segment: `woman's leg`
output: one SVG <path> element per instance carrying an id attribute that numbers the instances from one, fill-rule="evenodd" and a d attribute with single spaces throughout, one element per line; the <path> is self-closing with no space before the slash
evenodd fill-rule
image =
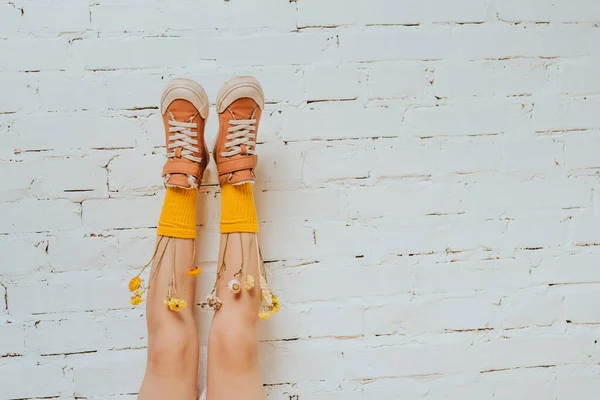
<path id="1" fill-rule="evenodd" d="M 159 237 L 158 253 L 151 274 L 156 274 L 148 291 L 147 300 L 148 350 L 148 360 L 144 379 L 139 395 L 139 400 L 154 400 L 175 399 L 188 400 L 196 399 L 199 347 L 194 312 L 196 279 L 187 275 L 188 266 L 193 264 L 194 240 L 177 238 Z M 184 299 L 188 306 L 183 308 L 178 312 L 171 311 L 164 302 L 169 295 L 170 285 L 174 280 L 177 299 Z M 158 261 L 161 254 L 163 259 Z"/>
<path id="2" fill-rule="evenodd" d="M 263 400 L 265 397 L 258 362 L 258 315 L 261 302 L 261 296 L 259 284 L 258 255 L 256 249 L 256 235 L 252 233 L 231 233 L 221 235 L 219 265 L 224 265 L 220 271 L 220 278 L 217 283 L 217 296 L 223 303 L 222 307 L 215 313 L 209 334 L 208 351 L 208 399 L 213 400 L 238 399 L 251 400 Z M 238 273 L 242 264 L 244 264 L 244 274 L 249 274 L 257 282 L 251 290 L 245 290 L 245 280 Z M 242 287 L 238 295 L 228 289 L 228 283 L 235 279 L 241 283 Z"/>
<path id="3" fill-rule="evenodd" d="M 145 375 L 139 395 L 139 400 L 195 400 L 197 396 L 197 384 L 199 348 L 194 312 L 196 279 L 201 270 L 195 267 L 196 208 L 197 190 L 208 160 L 204 137 L 205 120 L 208 114 L 208 100 L 201 86 L 195 82 L 183 79 L 172 80 L 163 94 L 161 108 L 166 136 L 167 162 L 163 169 L 163 177 L 166 187 L 166 195 L 158 226 L 158 237 L 148 283 L 144 284 L 140 275 L 132 279 L 130 286 L 132 304 L 137 305 L 143 301 L 142 296 L 147 292 L 148 359 Z"/>
<path id="4" fill-rule="evenodd" d="M 219 115 L 219 133 L 216 141 L 214 153 L 221 187 L 221 238 L 215 290 L 208 299 L 208 305 L 216 310 L 209 334 L 208 351 L 208 400 L 265 400 L 258 362 L 258 340 L 257 327 L 259 315 L 266 318 L 278 309 L 278 301 L 267 287 L 257 241 L 258 224 L 253 192 L 257 159 L 256 152 L 258 126 L 264 105 L 264 98 L 260 84 L 253 77 L 237 77 L 225 83 L 219 93 L 216 104 Z"/>

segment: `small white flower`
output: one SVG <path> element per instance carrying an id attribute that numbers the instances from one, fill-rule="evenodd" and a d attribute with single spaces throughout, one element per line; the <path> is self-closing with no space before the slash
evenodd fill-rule
<path id="1" fill-rule="evenodd" d="M 234 279 L 230 281 L 229 282 L 227 286 L 228 290 L 235 294 L 236 294 L 240 293 L 241 289 L 241 284 L 238 280 Z"/>

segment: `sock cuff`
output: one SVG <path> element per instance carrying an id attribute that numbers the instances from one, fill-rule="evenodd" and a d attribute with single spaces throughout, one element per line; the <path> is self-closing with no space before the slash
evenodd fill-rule
<path id="1" fill-rule="evenodd" d="M 253 187 L 251 183 L 245 183 L 241 185 L 236 185 L 226 184 L 222 187 L 221 200 L 222 207 L 221 212 L 221 233 L 246 232 L 258 232 L 258 224 L 255 204 Z"/>
<path id="2" fill-rule="evenodd" d="M 167 187 L 167 191 L 158 225 L 157 235 L 181 238 L 196 238 L 196 209 L 197 189 L 187 189 L 176 187 Z"/>

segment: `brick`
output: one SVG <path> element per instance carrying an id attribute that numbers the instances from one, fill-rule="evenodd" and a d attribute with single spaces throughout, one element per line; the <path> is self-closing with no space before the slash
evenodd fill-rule
<path id="1" fill-rule="evenodd" d="M 77 2 L 66 0 L 61 0 L 50 3 L 37 2 L 33 0 L 22 2 L 22 6 L 25 11 L 22 18 L 23 22 L 21 24 L 24 29 L 34 32 L 44 31 L 50 31 L 63 33 L 80 32 L 87 30 L 90 26 L 90 15 L 89 6 L 84 2 Z"/>
<path id="2" fill-rule="evenodd" d="M 575 95 L 596 94 L 600 93 L 600 83 L 597 78 L 597 72 L 600 67 L 600 61 L 585 60 L 567 60 L 559 64 L 559 76 L 558 74 L 559 88 L 561 93 Z"/>
<path id="3" fill-rule="evenodd" d="M 314 307 L 308 311 L 305 323 L 308 328 L 308 337 L 312 338 L 323 337 L 350 337 L 362 335 L 364 331 L 363 312 L 362 306 L 337 306 L 333 305 L 329 306 Z"/>
<path id="4" fill-rule="evenodd" d="M 319 0 L 306 0 L 302 3 L 298 3 L 298 27 L 320 27 L 325 26 L 348 25 L 355 23 L 358 9 L 358 1 L 354 0 L 333 0 L 326 9 Z"/>
<path id="5" fill-rule="evenodd" d="M 45 264 L 46 260 L 45 253 L 46 243 L 42 241 L 14 241 L 0 241 L 0 254 L 3 254 L 4 259 L 0 265 L 4 275 L 9 276 L 15 275 L 17 276 L 30 274 Z"/>
<path id="6" fill-rule="evenodd" d="M 108 108 L 113 109 L 135 109 L 159 107 L 160 95 L 166 83 L 162 76 L 158 75 L 113 75 L 106 78 L 107 104 Z"/>
<path id="7" fill-rule="evenodd" d="M 2 4 L 0 7 L 0 37 L 4 37 L 6 38 L 18 31 L 19 25 L 20 10 L 19 10 L 11 4 Z"/>
<path id="8" fill-rule="evenodd" d="M 597 111 L 600 102 L 593 99 L 585 99 L 583 100 L 575 100 L 567 102 L 560 102 L 546 101 L 536 104 L 533 117 L 534 127 L 537 132 L 554 132 L 589 129 L 600 129 L 600 116 Z"/>
<path id="9" fill-rule="evenodd" d="M 156 190 L 161 188 L 165 185 L 162 179 L 162 167 L 166 159 L 165 153 L 160 154 L 143 155 L 135 154 L 125 154 L 121 156 L 114 157 L 110 162 L 108 169 L 108 184 L 111 191 L 115 191 L 122 192 L 151 189 Z M 153 170 L 155 173 L 148 173 Z"/>
<path id="10" fill-rule="evenodd" d="M 542 138 L 528 139 L 503 143 L 502 148 L 504 167 L 507 171 L 516 172 L 544 173 L 555 169 L 565 164 L 564 144 L 552 138 L 540 137 Z"/>
<path id="11" fill-rule="evenodd" d="M 598 152 L 600 149 L 597 134 L 587 135 L 577 132 L 577 134 L 568 137 L 565 142 L 565 150 L 566 166 L 570 169 L 600 168 L 600 162 L 597 156 Z"/>
<path id="12" fill-rule="evenodd" d="M 385 216 L 395 218 L 409 215 L 448 214 L 462 213 L 465 209 L 466 189 L 465 185 L 434 185 L 425 183 L 414 185 L 382 187 L 360 187 L 352 188 L 348 191 L 349 207 L 351 215 L 361 218 L 373 218 Z M 444 202 L 439 202 L 443 194 Z M 402 203 L 398 204 L 398 199 L 402 199 Z"/>
<path id="13" fill-rule="evenodd" d="M 463 344 L 455 344 L 390 346 L 375 348 L 364 348 L 346 352 L 344 357 L 345 363 L 345 376 L 355 379 L 368 379 L 381 376 L 404 376 L 434 374 L 450 374 L 457 371 L 458 366 L 448 360 L 460 358 L 462 371 L 471 369 L 473 364 L 479 356 L 474 350 Z M 400 359 L 420 360 L 418 362 L 406 363 L 398 363 Z"/>
<path id="14" fill-rule="evenodd" d="M 68 79 L 68 78 L 52 76 L 41 81 L 39 85 L 39 92 L 40 106 L 45 110 L 52 111 L 75 110 L 102 110 L 106 108 L 106 85 L 103 79 L 92 77 L 87 77 L 83 79 Z"/>
<path id="15" fill-rule="evenodd" d="M 0 384 L 3 389 L 2 395 L 9 399 L 44 397 L 58 397 L 62 393 L 66 393 L 70 383 L 63 372 L 63 368 L 59 365 L 49 365 L 40 363 L 40 365 L 18 365 L 4 366 L 0 367 Z M 27 384 L 14 384 L 24 376 L 28 377 Z"/>
<path id="16" fill-rule="evenodd" d="M 80 396 L 101 395 L 110 395 L 116 393 L 136 393 L 139 389 L 139 384 L 142 380 L 144 372 L 144 366 L 146 359 L 146 350 L 125 351 L 113 352 L 104 359 L 99 359 L 83 365 L 78 365 L 74 367 L 74 391 Z M 112 382 L 107 386 L 105 382 Z"/>
<path id="17" fill-rule="evenodd" d="M 540 179 L 520 182 L 511 178 L 502 178 L 497 181 L 489 180 L 477 183 L 470 188 L 469 193 L 473 209 L 483 213 L 500 213 L 509 214 L 519 210 L 565 209 L 564 208 L 589 206 L 591 199 L 591 188 L 589 184 L 582 180 L 561 178 L 544 180 Z"/>
<path id="18" fill-rule="evenodd" d="M 162 67 L 179 67 L 191 64 L 200 60 L 214 57 L 199 41 L 186 38 L 161 37 L 144 39 L 132 38 L 128 40 L 121 40 L 113 38 L 91 39 L 86 39 L 74 42 L 72 46 L 74 57 L 88 70 L 138 69 L 144 69 Z M 106 57 L 105 53 L 110 53 L 112 57 Z M 168 58 L 164 54 L 169 54 Z"/>
<path id="19" fill-rule="evenodd" d="M 529 367 L 583 362 L 587 356 L 586 345 L 578 337 L 570 336 L 539 336 L 537 337 L 511 338 L 496 340 L 487 345 L 482 345 L 479 351 L 482 356 L 488 356 L 483 366 L 484 370 L 490 370 Z"/>
<path id="20" fill-rule="evenodd" d="M 434 22 L 455 22 L 460 23 L 477 22 L 481 22 L 485 21 L 488 11 L 489 3 L 481 0 L 462 0 L 458 3 L 452 4 L 443 0 L 426 0 L 425 15 L 427 20 L 431 20 Z"/>
<path id="21" fill-rule="evenodd" d="M 362 108 L 358 107 L 354 110 L 352 119 L 345 118 L 345 112 L 338 107 L 325 107 L 317 109 L 305 110 L 299 112 L 289 113 L 284 124 L 285 133 L 284 140 L 290 140 L 333 139 L 358 138 L 388 136 L 395 136 L 399 134 L 399 127 L 402 116 L 393 110 L 375 107 Z M 373 121 L 382 121 L 374 127 Z"/>
<path id="22" fill-rule="evenodd" d="M 16 357 L 24 355 L 26 352 L 24 338 L 23 340 L 24 330 L 22 324 L 14 323 L 4 324 L 0 325 L 0 357 Z"/>
<path id="23" fill-rule="evenodd" d="M 425 300 L 418 299 L 404 303 L 384 306 L 368 309 L 365 314 L 367 329 L 375 329 L 373 333 L 379 335 L 400 333 L 404 334 L 413 333 L 425 333 L 473 330 L 490 328 L 494 325 L 498 309 L 499 296 L 491 298 L 452 298 Z"/>
<path id="24" fill-rule="evenodd" d="M 23 110 L 33 110 L 37 108 L 38 104 L 36 96 L 36 91 L 39 85 L 34 80 L 17 76 L 7 74 L 3 74 L 4 76 L 0 80 L 0 84 L 10 96 L 4 95 L 0 97 L 0 114 L 2 113 L 15 112 Z"/>
<path id="25" fill-rule="evenodd" d="M 291 274 L 281 274 L 273 275 L 278 287 L 286 288 L 282 296 L 290 303 L 302 301 L 331 300 L 343 298 L 360 298 L 364 296 L 382 295 L 382 296 L 408 292 L 412 286 L 412 279 L 410 275 L 410 271 L 395 267 L 373 267 L 369 268 L 351 267 L 323 266 L 319 265 L 320 268 L 313 268 Z M 354 277 L 344 285 L 332 287 L 331 282 L 338 280 L 345 275 Z M 306 285 L 310 285 L 312 289 L 310 295 L 305 292 Z"/>
<path id="26" fill-rule="evenodd" d="M 535 283 L 540 284 L 562 284 L 575 283 L 596 282 L 600 280 L 600 269 L 596 268 L 600 260 L 600 256 L 594 255 L 577 254 L 573 255 L 567 255 L 551 256 L 545 257 L 537 268 L 533 268 L 531 274 Z"/>
<path id="27" fill-rule="evenodd" d="M 417 293 L 429 294 L 442 293 L 455 293 L 460 294 L 474 292 L 483 292 L 488 293 L 497 291 L 505 292 L 514 290 L 529 284 L 529 265 L 525 262 L 512 259 L 500 260 L 470 261 L 438 264 L 421 264 L 416 271 L 416 278 L 415 289 Z"/>
<path id="28" fill-rule="evenodd" d="M 93 235 L 84 237 L 76 236 L 52 238 L 48 241 L 47 248 L 48 249 L 47 260 L 53 271 L 57 272 L 72 271 L 93 270 L 110 268 L 114 266 L 118 259 L 119 244 L 117 238 L 110 236 L 105 237 L 101 235 Z"/>
<path id="29" fill-rule="evenodd" d="M 484 106 L 476 104 L 465 104 L 460 106 L 421 107 L 409 109 L 406 113 L 404 120 L 407 130 L 416 136 L 423 137 L 450 136 L 498 135 L 513 130 L 517 120 L 527 124 L 527 117 L 519 104 L 508 104 L 496 106 Z M 453 120 L 453 124 L 448 124 L 449 120 Z"/>
<path id="30" fill-rule="evenodd" d="M 47 201 L 25 201 L 3 204 L 0 213 L 0 232 L 4 233 L 58 231 L 70 230 L 81 226 L 80 206 L 67 200 L 49 200 Z M 22 217 L 25 214 L 27 215 L 27 220 Z"/>
<path id="31" fill-rule="evenodd" d="M 598 229 L 598 223 L 600 223 L 600 217 L 588 214 L 584 214 L 573 218 L 574 230 L 574 236 L 573 240 L 576 245 L 594 245 L 600 242 L 600 229 Z"/>
<path id="32" fill-rule="evenodd" d="M 368 79 L 369 93 L 370 97 L 379 99 L 400 98 L 413 98 L 422 96 L 428 83 L 426 69 L 422 66 L 400 63 L 376 63 L 368 72 Z"/>
<path id="33" fill-rule="evenodd" d="M 30 150 L 58 150 L 62 151 L 74 149 L 102 149 L 129 148 L 135 146 L 136 141 L 142 134 L 140 123 L 134 119 L 129 119 L 121 117 L 103 117 L 96 115 L 87 116 L 35 117 L 17 120 L 10 130 L 14 136 L 14 148 L 21 151 Z M 61 132 L 61 140 L 56 140 L 55 136 L 47 134 L 48 132 Z"/>
<path id="34" fill-rule="evenodd" d="M 342 191 L 333 189 L 326 189 L 314 191 L 267 191 L 256 193 L 255 197 L 257 204 L 257 210 L 260 220 L 274 222 L 282 219 L 287 220 L 296 219 L 294 214 L 286 215 L 288 210 L 293 209 L 301 215 L 305 216 L 304 220 L 318 221 L 326 218 L 330 220 L 338 219 L 343 221 L 346 214 L 344 211 L 344 195 Z"/>
<path id="35" fill-rule="evenodd" d="M 596 323 L 600 322 L 600 312 L 598 312 L 597 308 L 592 305 L 595 304 L 600 300 L 600 296 L 596 294 L 569 294 L 565 296 L 565 319 L 574 323 Z"/>
<path id="36" fill-rule="evenodd" d="M 5 54 L 14 54 L 18 51 L 19 57 L 3 57 L 0 61 L 0 70 L 18 71 L 57 70 L 66 68 L 68 57 L 68 42 L 64 39 L 39 39 L 21 39 L 0 41 L 0 53 Z"/>
<path id="37" fill-rule="evenodd" d="M 551 20 L 552 10 L 553 3 L 547 0 L 535 0 L 525 3 L 515 0 L 505 0 L 496 2 L 498 16 L 501 20 L 513 22 L 525 21 L 548 22 Z"/>
<path id="38" fill-rule="evenodd" d="M 558 321 L 562 318 L 563 302 L 562 296 L 552 295 L 545 293 L 541 294 L 527 293 L 519 293 L 517 294 L 502 297 L 501 306 L 501 310 L 502 328 L 509 329 L 519 328 L 527 326 L 549 326 Z"/>
<path id="39" fill-rule="evenodd" d="M 233 38 L 223 38 L 214 43 L 216 46 L 214 50 L 217 62 L 235 66 L 245 66 L 249 65 L 260 66 L 299 64 L 307 64 L 327 61 L 330 62 L 339 59 L 338 36 L 334 33 L 325 32 L 314 33 L 292 33 L 262 36 L 258 34 L 249 35 Z M 240 52 L 256 45 L 258 40 L 265 49 L 278 49 L 278 51 L 254 52 L 247 53 L 245 57 L 239 57 Z"/>
<path id="40" fill-rule="evenodd" d="M 590 400 L 594 399 L 595 395 L 600 389 L 600 384 L 594 375 L 588 373 L 587 376 L 562 376 L 557 379 L 556 390 L 558 400 L 566 400 L 574 393 L 580 393 L 580 400 Z"/>
<path id="41" fill-rule="evenodd" d="M 553 375 L 553 369 L 549 368 L 540 368 L 532 370 L 527 376 L 519 374 L 520 369 L 494 372 L 486 374 L 486 379 L 493 383 L 495 388 L 494 397 L 503 400 L 542 400 L 554 396 L 554 386 L 551 382 L 554 380 Z"/>
<path id="42" fill-rule="evenodd" d="M 9 288 L 10 296 L 9 310 L 17 314 L 32 314 L 53 313 L 73 311 L 82 311 L 105 310 L 111 308 L 130 308 L 127 293 L 122 296 L 116 294 L 121 289 L 126 278 L 113 276 L 109 277 L 103 277 L 94 271 L 89 272 L 72 272 L 68 274 L 62 274 L 58 277 L 45 281 L 37 282 L 33 281 L 25 282 Z"/>
<path id="43" fill-rule="evenodd" d="M 600 20 L 600 5 L 596 2 L 592 2 L 585 0 L 576 0 L 572 1 L 564 0 L 553 2 L 552 15 L 552 20 L 559 22 L 571 22 L 575 23 L 584 22 L 596 22 Z"/>
<path id="44" fill-rule="evenodd" d="M 43 355 L 58 355 L 85 352 L 97 350 L 104 347 L 105 340 L 103 326 L 97 321 L 92 321 L 84 319 L 72 319 L 74 320 L 42 321 L 38 321 L 32 326 L 27 328 L 25 335 L 25 340 L 28 350 Z"/>
<path id="45" fill-rule="evenodd" d="M 348 61 L 359 61 L 363 62 L 407 60 L 440 59 L 451 56 L 453 49 L 450 41 L 449 30 L 442 28 L 424 30 L 419 27 L 409 28 L 402 28 L 396 29 L 388 29 L 374 28 L 361 32 L 349 32 L 340 36 L 340 46 L 343 58 Z M 431 47 L 430 43 L 438 43 Z"/>
<path id="46" fill-rule="evenodd" d="M 39 197 L 46 196 L 50 198 L 59 197 L 69 197 L 101 195 L 107 191 L 107 174 L 104 165 L 107 161 L 97 158 L 74 158 L 43 159 L 18 163 L 7 163 L 3 167 L 0 163 L 0 171 L 9 174 L 12 188 L 33 188 Z M 79 174 L 72 174 L 75 169 Z"/>
<path id="47" fill-rule="evenodd" d="M 310 101 L 345 99 L 354 99 L 358 96 L 360 88 L 359 82 L 358 71 L 354 68 L 347 68 L 317 66 L 307 68 L 304 73 L 304 78 L 306 82 L 306 99 Z"/>
<path id="48" fill-rule="evenodd" d="M 492 61 L 458 62 L 443 63 L 435 68 L 434 92 L 437 96 L 450 98 L 478 96 L 496 96 L 500 97 L 517 96 L 541 94 L 549 82 L 547 66 L 542 62 L 504 61 Z"/>
<path id="49" fill-rule="evenodd" d="M 136 348 L 144 345 L 147 341 L 146 323 L 144 318 L 140 317 L 127 316 L 126 318 L 114 319 L 116 318 L 106 318 L 100 321 L 99 321 L 103 327 L 106 339 L 104 343 L 109 349 L 115 349 Z"/>
<path id="50" fill-rule="evenodd" d="M 385 0 L 358 0 L 357 5 L 356 18 L 358 23 L 369 25 L 407 25 L 418 24 L 423 21 L 425 14 L 425 2 L 415 2 L 411 0 L 400 0 L 393 2 L 389 2 Z"/>
<path id="51" fill-rule="evenodd" d="M 433 154 L 434 160 L 434 172 L 443 174 L 468 173 L 497 170 L 501 162 L 502 156 L 502 148 L 494 143 L 449 143 L 442 144 L 441 151 Z"/>
<path id="52" fill-rule="evenodd" d="M 154 196 L 150 197 L 143 197 L 132 199 L 118 199 L 88 200 L 83 203 L 83 226 L 89 229 L 110 229 L 128 227 L 134 227 L 141 228 L 157 226 L 157 216 L 163 201 L 162 196 Z"/>

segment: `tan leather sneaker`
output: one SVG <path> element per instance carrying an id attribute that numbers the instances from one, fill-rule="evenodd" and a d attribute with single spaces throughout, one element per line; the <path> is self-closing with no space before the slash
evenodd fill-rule
<path id="1" fill-rule="evenodd" d="M 216 107 L 219 114 L 219 130 L 213 154 L 216 162 L 219 176 L 219 182 L 221 186 L 226 183 L 237 185 L 248 182 L 254 183 L 255 177 L 254 170 L 257 164 L 256 143 L 259 122 L 264 106 L 264 96 L 261 85 L 255 78 L 247 76 L 240 76 L 232 79 L 225 83 L 218 93 Z"/>
<path id="2" fill-rule="evenodd" d="M 198 188 L 210 157 L 204 138 L 204 132 L 209 110 L 209 104 L 207 96 L 202 86 L 194 81 L 180 78 L 170 81 L 162 96 L 161 109 L 166 136 L 167 161 L 163 169 L 162 175 L 166 186 L 172 186 L 184 188 Z"/>

